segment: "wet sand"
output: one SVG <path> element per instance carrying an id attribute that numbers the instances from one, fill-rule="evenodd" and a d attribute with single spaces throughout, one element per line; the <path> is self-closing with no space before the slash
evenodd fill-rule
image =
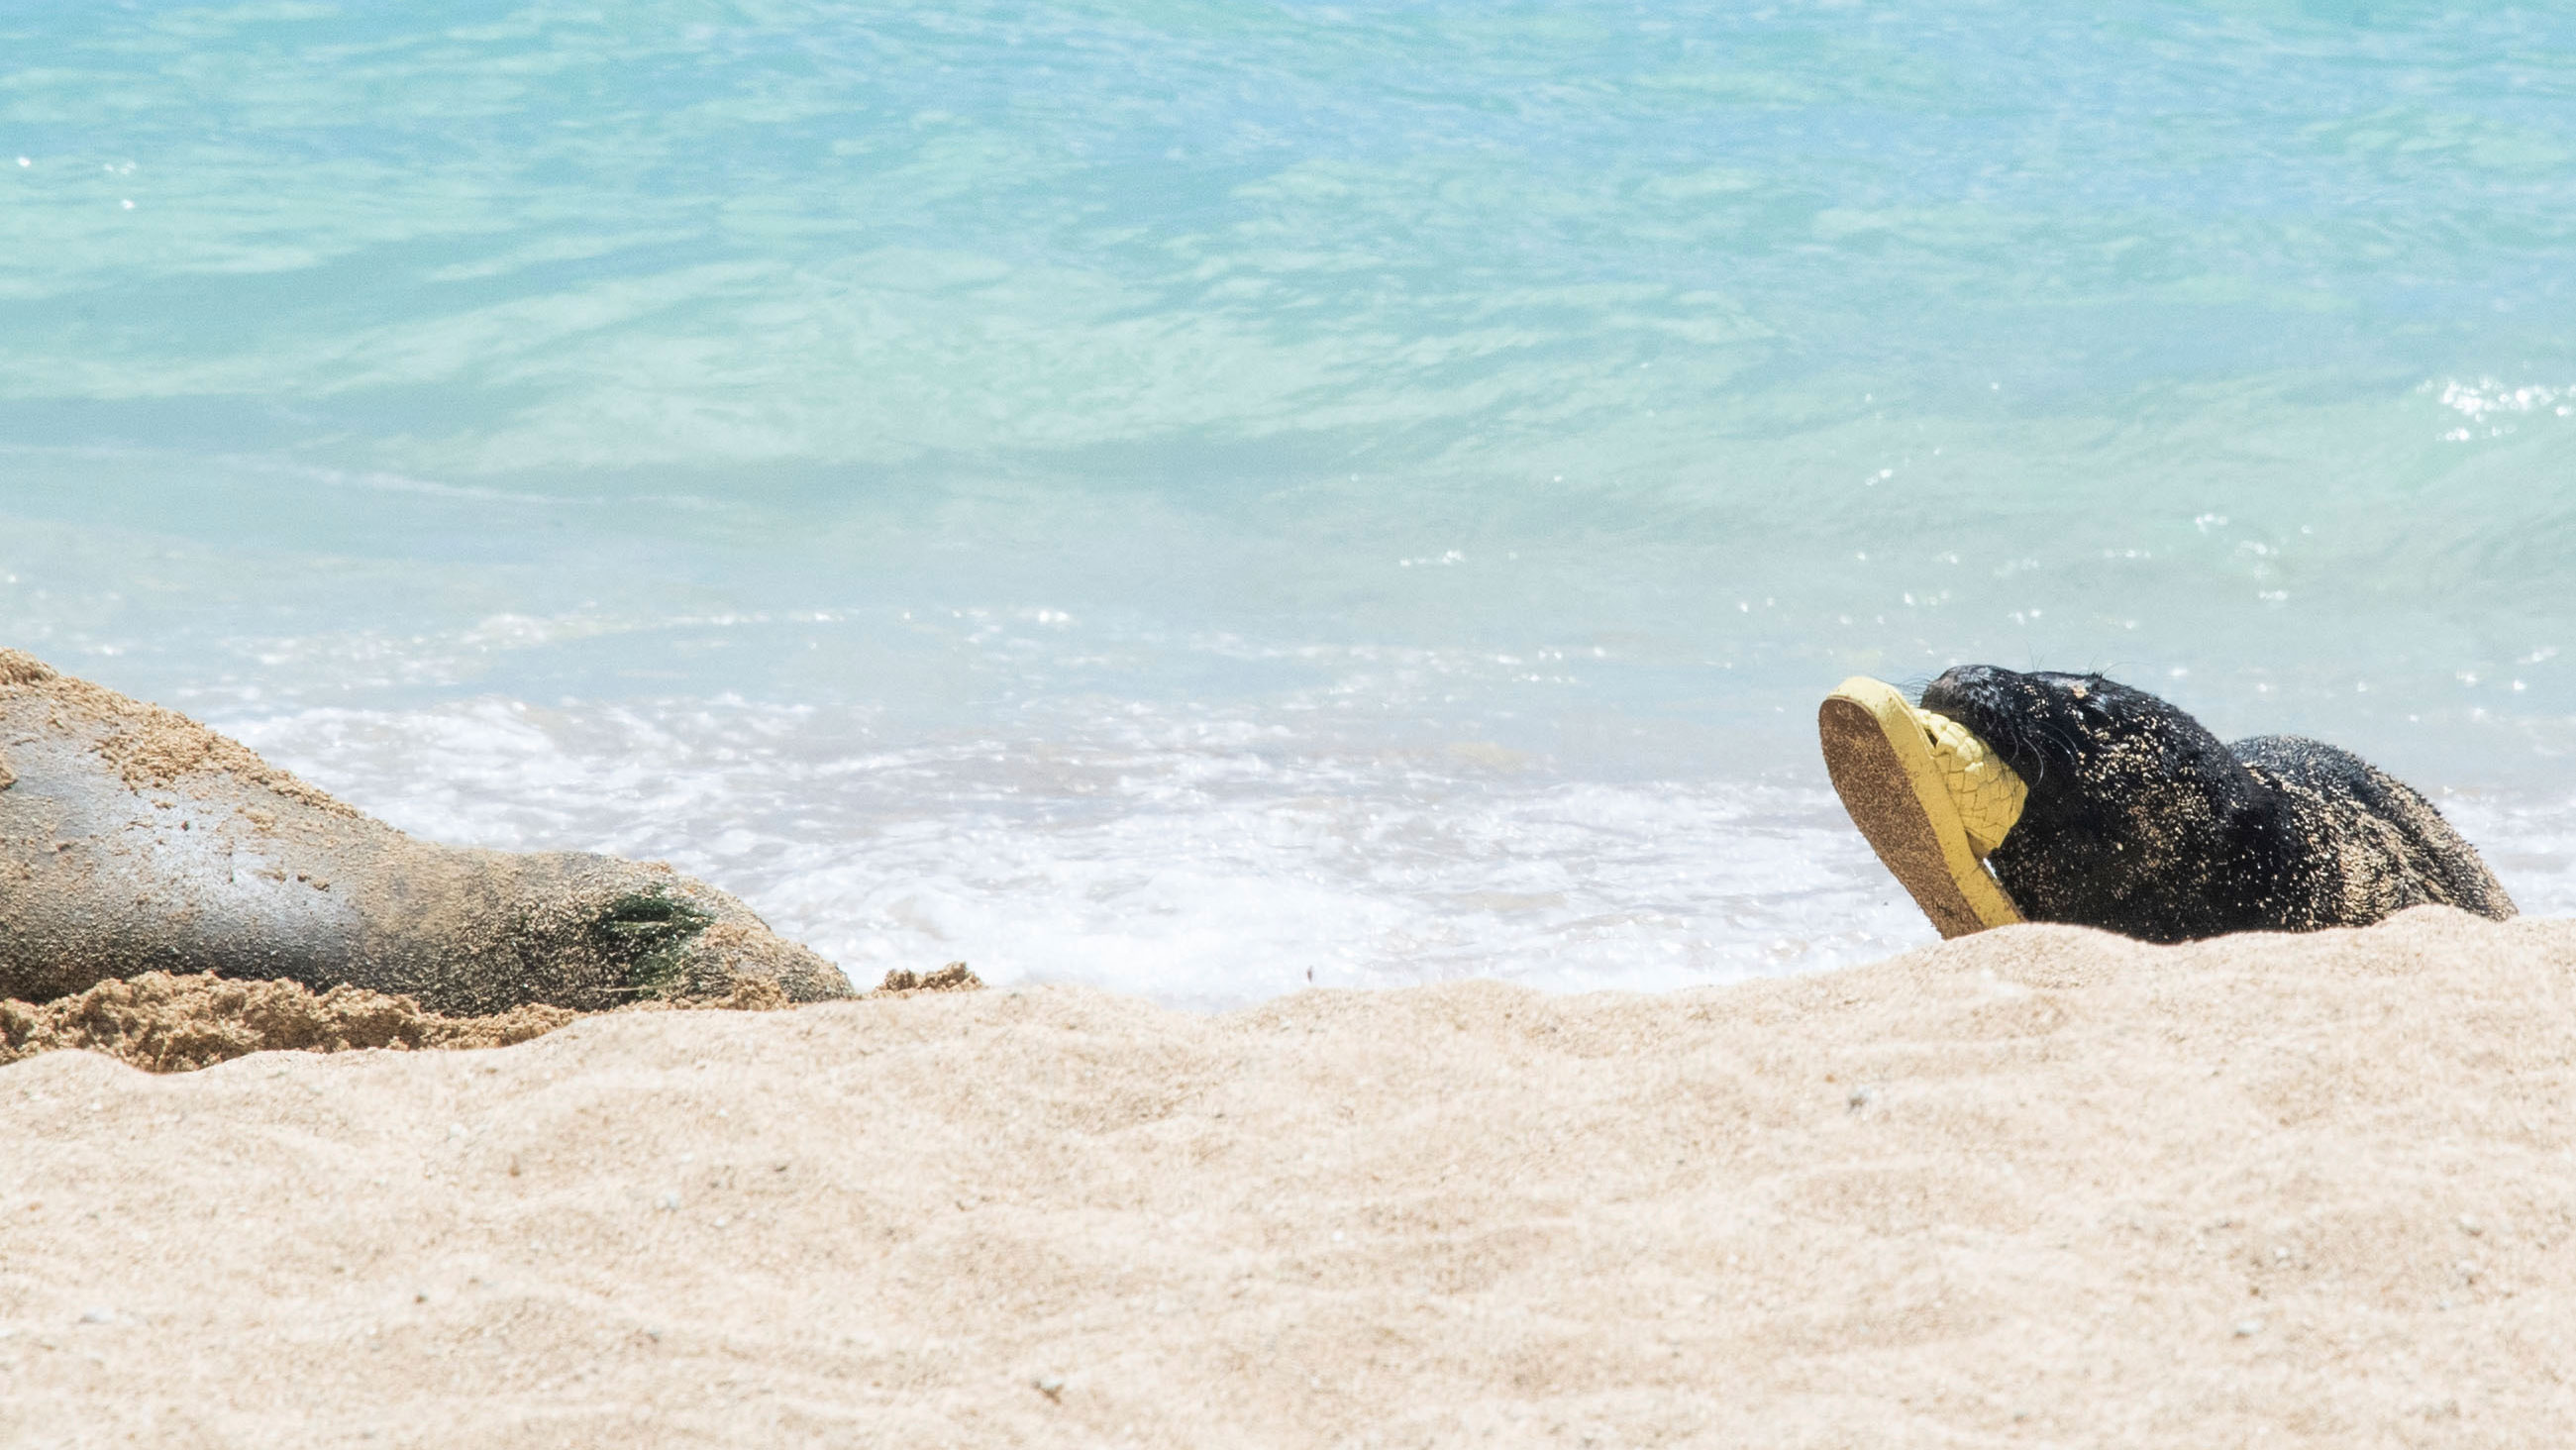
<path id="1" fill-rule="evenodd" d="M 476 1051 L 267 1052 L 160 1076 L 87 1051 L 45 1051 L 0 1071 L 0 1444 L 170 1445 L 2528 1445 L 2576 1442 L 2575 924 L 2422 910 L 2372 930 L 2152 948 L 2066 927 L 2014 927 L 1834 974 L 1661 996 L 1544 997 L 1484 983 L 1376 994 L 1315 992 L 1214 1019 L 1076 988 L 905 994 L 771 1012 L 684 1011 L 587 1016 L 517 1045 Z"/>

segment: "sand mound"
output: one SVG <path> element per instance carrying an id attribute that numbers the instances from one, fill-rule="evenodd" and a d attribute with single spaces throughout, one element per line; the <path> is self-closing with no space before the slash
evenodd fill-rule
<path id="1" fill-rule="evenodd" d="M 492 1053 L 270 1053 L 170 1077 L 57 1051 L 0 1070 L 0 1444 L 505 1446 L 1320 1445 L 1873 1446 L 2554 1445 L 2576 1438 L 2576 924 L 2422 910 L 2370 930 L 2153 948 L 2064 927 L 2015 927 L 1836 974 L 1653 997 L 1548 998 L 1485 983 L 1379 994 L 1315 992 L 1214 1019 L 1073 989 L 894 994 L 779 1013 L 610 1013 Z"/>
<path id="2" fill-rule="evenodd" d="M 557 1006 L 527 1005 L 489 1017 L 450 1017 L 427 1011 L 411 996 L 384 994 L 344 985 L 317 994 L 296 982 L 154 972 L 127 979 L 102 982 L 81 993 L 44 1004 L 0 1000 L 0 1065 L 54 1050 L 77 1049 L 97 1052 L 151 1072 L 185 1072 L 261 1051 L 480 1049 L 513 1045 L 557 1029 L 583 1014 Z M 792 1006 L 782 986 L 767 977 L 738 979 L 724 996 L 642 1001 L 618 1010 L 629 1012 L 712 1009 L 770 1011 Z"/>
<path id="3" fill-rule="evenodd" d="M 427 1012 L 415 1000 L 341 985 L 319 995 L 292 981 L 238 981 L 207 974 L 176 975 L 154 971 L 128 980 L 111 980 L 51 1003 L 0 1002 L 0 1064 L 62 1048 L 98 1052 L 152 1072 L 188 1071 L 256 1052 L 278 1050 L 333 1052 L 360 1049 L 489 1048 L 521 1042 L 558 1028 L 579 1015 L 565 1008 L 530 1005 L 494 1017 L 450 1018 Z"/>
<path id="4" fill-rule="evenodd" d="M 957 961 L 927 973 L 919 973 L 906 969 L 896 969 L 888 972 L 878 989 L 879 993 L 892 994 L 981 990 L 984 984 L 965 962 Z"/>

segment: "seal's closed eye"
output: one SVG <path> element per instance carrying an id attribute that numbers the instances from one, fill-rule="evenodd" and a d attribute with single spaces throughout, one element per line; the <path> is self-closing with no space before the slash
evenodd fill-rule
<path id="1" fill-rule="evenodd" d="M 593 927 L 615 941 L 660 943 L 694 934 L 713 922 L 713 916 L 685 902 L 657 893 L 632 893 L 613 901 Z"/>

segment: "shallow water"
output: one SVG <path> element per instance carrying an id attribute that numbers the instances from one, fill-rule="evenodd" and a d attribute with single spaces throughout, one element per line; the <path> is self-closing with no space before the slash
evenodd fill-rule
<path id="1" fill-rule="evenodd" d="M 859 975 L 964 957 L 990 978 L 1096 980 L 1191 1004 L 1244 1001 L 1296 986 L 1492 974 L 1553 987 L 1658 986 L 1868 959 L 1931 936 L 1843 821 L 1813 754 L 1813 701 L 1847 672 L 1918 681 L 1955 660 L 2103 670 L 2163 692 L 2228 734 L 2305 730 L 2357 748 L 2441 797 L 2530 910 L 2574 910 L 2576 399 L 2576 18 L 2498 8 L 2123 5 L 2107 19 L 2004 6 L 762 6 L 65 8 L 0 19 L 0 216 L 0 625 L 58 665 L 201 714 L 395 824 L 448 839 L 659 854 L 736 890 Z"/>

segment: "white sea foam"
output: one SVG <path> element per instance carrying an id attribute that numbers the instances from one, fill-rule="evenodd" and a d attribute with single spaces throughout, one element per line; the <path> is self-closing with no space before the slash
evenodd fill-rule
<path id="1" fill-rule="evenodd" d="M 2445 794 L 2436 803 L 2448 820 L 2479 849 L 2524 914 L 2554 917 L 2576 915 L 2576 824 L 2576 800 L 2555 794 L 2482 792 L 2475 794 Z"/>
<path id="2" fill-rule="evenodd" d="M 863 716 L 735 703 L 568 713 L 490 699 L 409 712 L 320 709 L 226 724 L 255 747 L 401 827 L 435 839 L 514 849 L 592 849 L 667 860 L 738 893 L 868 984 L 887 969 L 965 958 L 992 981 L 1082 981 L 1203 1007 L 1244 1003 L 1307 984 L 1387 986 L 1475 975 L 1554 989 L 1660 988 L 1875 959 L 1933 937 L 1825 795 L 1809 789 L 1724 782 L 1609 783 L 1551 778 L 1489 744 L 1374 756 L 1322 755 L 1274 726 L 1118 715 L 1071 739 L 975 737 L 883 747 Z"/>
<path id="3" fill-rule="evenodd" d="M 889 744 L 872 712 L 713 701 L 559 710 L 488 697 L 413 711 L 321 709 L 224 722 L 254 747 L 401 827 L 432 839 L 510 849 L 588 849 L 662 860 L 728 888 L 869 985 L 887 970 L 965 959 L 992 982 L 1079 981 L 1199 1008 L 1239 1005 L 1304 986 L 1393 986 L 1469 976 L 1509 980 L 1549 990 L 1658 989 L 1870 961 L 1935 939 L 1823 790 L 1720 779 L 1619 783 L 1561 778 L 1488 741 L 1373 755 L 1334 750 L 1257 719 L 1194 719 L 1129 707 L 1040 737 L 976 734 Z M 2446 795 L 2442 807 L 2483 850 L 2527 913 L 2576 913 L 2576 803 L 2484 791 Z"/>

